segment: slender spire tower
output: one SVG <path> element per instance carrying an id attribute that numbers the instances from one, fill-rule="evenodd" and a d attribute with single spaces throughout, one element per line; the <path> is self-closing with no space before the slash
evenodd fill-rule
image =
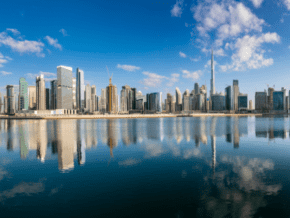
<path id="1" fill-rule="evenodd" d="M 211 60 L 211 89 L 210 93 L 211 95 L 215 94 L 215 82 L 214 67 L 214 62 L 213 55 L 213 51 L 212 49 Z"/>

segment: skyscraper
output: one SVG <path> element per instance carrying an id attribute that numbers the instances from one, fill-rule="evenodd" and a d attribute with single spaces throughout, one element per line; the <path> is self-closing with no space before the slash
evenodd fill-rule
<path id="1" fill-rule="evenodd" d="M 91 110 L 90 108 L 91 112 L 94 112 L 96 109 L 96 86 L 94 85 L 92 85 L 91 90 Z"/>
<path id="2" fill-rule="evenodd" d="M 72 99 L 72 68 L 70 67 L 62 66 L 58 66 L 57 69 L 57 109 L 72 109 L 72 104 L 73 106 Z"/>
<path id="3" fill-rule="evenodd" d="M 121 95 L 121 100 L 120 104 L 121 106 L 120 110 L 123 112 L 129 111 L 133 109 L 134 96 L 133 89 L 135 88 L 130 88 L 130 86 L 126 85 L 124 86 L 122 86 Z M 136 89 L 135 92 L 136 94 Z"/>
<path id="4" fill-rule="evenodd" d="M 131 88 L 132 92 L 132 109 L 135 110 L 136 108 L 136 93 L 137 95 L 136 91 L 137 93 L 136 88 Z"/>
<path id="5" fill-rule="evenodd" d="M 19 83 L 19 110 L 28 110 L 28 103 L 29 105 L 28 96 L 28 84 L 26 80 L 24 79 L 26 78 L 20 78 Z"/>
<path id="6" fill-rule="evenodd" d="M 260 110 L 258 111 L 266 110 L 267 108 L 268 103 L 268 99 L 266 89 L 265 92 L 255 92 L 255 110 Z"/>
<path id="7" fill-rule="evenodd" d="M 74 76 L 72 79 L 72 105 L 73 103 L 72 107 L 73 109 L 77 109 L 76 102 L 76 79 Z"/>
<path id="8" fill-rule="evenodd" d="M 233 80 L 233 108 L 236 112 L 238 109 L 238 101 L 239 91 L 238 80 Z"/>
<path id="9" fill-rule="evenodd" d="M 7 113 L 10 114 L 15 114 L 16 110 L 15 112 L 15 103 L 14 90 L 14 86 L 12 85 L 7 85 L 6 88 L 7 104 Z"/>
<path id="10" fill-rule="evenodd" d="M 180 91 L 178 87 L 176 87 L 176 105 L 175 110 L 178 111 L 182 111 L 182 96 Z"/>
<path id="11" fill-rule="evenodd" d="M 51 99 L 50 105 L 50 109 L 57 109 L 57 80 L 52 80 L 51 83 L 51 92 L 50 101 Z"/>
<path id="12" fill-rule="evenodd" d="M 50 108 L 50 92 L 49 88 L 46 88 L 46 109 L 49 110 Z"/>
<path id="13" fill-rule="evenodd" d="M 84 107 L 84 93 L 85 89 L 84 80 L 84 72 L 78 68 L 77 67 L 76 76 L 76 104 L 78 111 L 83 111 Z"/>
<path id="14" fill-rule="evenodd" d="M 229 110 L 233 110 L 233 99 L 232 86 L 228 86 L 227 88 L 226 86 L 225 92 L 226 96 L 225 94 L 225 104 L 226 108 L 224 109 Z"/>
<path id="15" fill-rule="evenodd" d="M 43 75 L 42 74 L 36 78 L 36 110 L 46 110 L 46 98 L 45 83 Z"/>
<path id="16" fill-rule="evenodd" d="M 91 88 L 89 84 L 88 83 L 85 87 L 85 109 L 83 109 L 87 112 L 91 112 Z"/>
<path id="17" fill-rule="evenodd" d="M 200 92 L 199 84 L 197 82 L 196 84 L 195 82 L 194 87 L 195 94 L 199 94 Z"/>
<path id="18" fill-rule="evenodd" d="M 210 94 L 212 95 L 215 94 L 215 82 L 214 67 L 214 60 L 213 55 L 213 51 L 212 49 L 211 60 L 211 90 Z"/>
<path id="19" fill-rule="evenodd" d="M 105 113 L 107 109 L 106 108 L 106 97 L 107 99 L 106 93 L 106 89 L 101 89 L 101 93 L 100 104 L 100 111 L 103 113 Z"/>
<path id="20" fill-rule="evenodd" d="M 117 113 L 118 111 L 118 101 L 117 88 L 116 86 L 112 84 L 111 79 L 110 77 L 109 82 L 109 86 L 106 87 L 106 97 L 107 95 L 106 102 L 106 108 L 107 112 L 112 113 Z"/>
<path id="21" fill-rule="evenodd" d="M 36 110 L 36 86 L 30 86 L 28 87 L 29 95 L 29 110 Z"/>
<path id="22" fill-rule="evenodd" d="M 189 90 L 187 88 L 183 95 L 183 107 L 182 105 L 183 111 L 189 111 L 190 110 L 189 105 L 189 96 L 190 98 L 189 94 Z"/>
<path id="23" fill-rule="evenodd" d="M 238 97 L 238 110 L 244 109 L 248 109 L 248 95 L 246 94 L 242 94 L 240 93 Z"/>

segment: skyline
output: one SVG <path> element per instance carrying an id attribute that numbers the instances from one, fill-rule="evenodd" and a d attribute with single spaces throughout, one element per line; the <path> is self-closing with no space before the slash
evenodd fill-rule
<path id="1" fill-rule="evenodd" d="M 18 2 L 16 8 L 9 5 L 18 1 L 8 3 L 0 9 L 2 19 L 6 21 L 0 24 L 0 53 L 1 94 L 5 93 L 5 86 L 9 84 L 18 86 L 19 78 L 25 77 L 29 85 L 35 85 L 35 77 L 42 72 L 47 80 L 56 78 L 56 66 L 63 65 L 72 67 L 74 76 L 78 67 L 84 71 L 85 84 L 96 85 L 97 95 L 101 96 L 101 89 L 107 87 L 109 79 L 106 70 L 106 64 L 114 75 L 113 84 L 117 86 L 118 95 L 125 84 L 135 87 L 143 93 L 162 92 L 162 101 L 166 98 L 166 93 L 175 94 L 175 87 L 179 87 L 182 94 L 187 89 L 193 90 L 195 81 L 202 85 L 207 83 L 207 93 L 210 93 L 210 51 L 213 47 L 215 60 L 215 82 L 216 92 L 224 92 L 227 85 L 232 85 L 232 80 L 239 80 L 240 93 L 248 93 L 249 99 L 255 101 L 255 92 L 265 90 L 268 84 L 279 90 L 283 87 L 289 90 L 289 84 L 284 78 L 290 65 L 287 60 L 289 50 L 287 42 L 287 22 L 289 18 L 287 11 L 290 7 L 282 0 L 278 6 L 274 1 L 209 1 L 205 3 L 198 1 L 137 2 L 129 1 L 123 3 L 115 1 L 110 3 L 103 2 L 82 4 L 70 4 L 63 2 L 58 6 L 35 2 L 26 3 Z M 263 13 L 271 9 L 275 8 L 274 12 Z M 241 66 L 240 71 L 235 71 L 236 66 Z M 59 15 L 52 17 L 51 11 Z M 46 83 L 46 87 L 50 87 L 50 83 Z"/>

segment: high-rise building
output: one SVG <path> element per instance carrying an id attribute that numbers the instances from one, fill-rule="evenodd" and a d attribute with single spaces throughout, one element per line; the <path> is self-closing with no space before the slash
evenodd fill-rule
<path id="1" fill-rule="evenodd" d="M 211 96 L 212 106 L 212 110 L 215 111 L 220 111 L 225 110 L 225 96 L 222 94 L 214 94 Z"/>
<path id="2" fill-rule="evenodd" d="M 224 109 L 229 110 L 233 110 L 233 99 L 232 86 L 228 86 L 227 88 L 226 86 L 225 93 L 225 100 L 226 102 L 225 101 L 226 108 Z"/>
<path id="3" fill-rule="evenodd" d="M 236 112 L 238 109 L 238 103 L 239 89 L 238 80 L 233 80 L 233 108 Z"/>
<path id="4" fill-rule="evenodd" d="M 30 86 L 28 87 L 29 95 L 29 110 L 36 110 L 36 86 Z"/>
<path id="5" fill-rule="evenodd" d="M 132 109 L 135 110 L 136 108 L 136 102 L 135 104 L 136 100 L 136 95 L 137 93 L 136 88 L 131 88 L 132 92 Z"/>
<path id="6" fill-rule="evenodd" d="M 274 88 L 268 88 L 268 105 L 267 106 L 269 110 L 273 110 L 273 96 Z"/>
<path id="7" fill-rule="evenodd" d="M 180 91 L 178 87 L 176 87 L 176 105 L 175 110 L 178 111 L 182 111 L 182 96 Z"/>
<path id="8" fill-rule="evenodd" d="M 166 106 L 165 106 L 166 108 L 165 109 L 167 113 L 171 113 L 175 112 L 175 107 L 174 103 L 176 102 L 173 102 L 173 96 L 169 93 L 167 93 Z"/>
<path id="9" fill-rule="evenodd" d="M 135 93 L 136 93 L 136 89 L 135 88 L 131 88 L 127 85 L 123 86 L 122 85 L 121 95 L 121 99 L 120 106 L 121 106 L 120 110 L 123 112 L 129 111 L 133 109 L 134 96 L 133 89 L 134 89 Z M 136 101 L 136 98 L 135 99 Z"/>
<path id="10" fill-rule="evenodd" d="M 106 94 L 107 98 L 106 101 L 106 106 L 107 112 L 112 113 L 117 113 L 118 111 L 118 101 L 117 88 L 116 86 L 112 84 L 111 79 L 110 77 L 109 82 L 109 86 L 106 87 Z"/>
<path id="11" fill-rule="evenodd" d="M 52 80 L 51 83 L 51 89 L 50 104 L 50 109 L 57 109 L 57 80 Z"/>
<path id="12" fill-rule="evenodd" d="M 202 100 L 204 103 L 203 104 L 203 108 L 202 106 L 201 110 L 206 111 L 206 107 L 207 93 L 207 89 L 206 85 L 202 85 L 200 89 L 200 93 L 202 96 Z"/>
<path id="13" fill-rule="evenodd" d="M 210 94 L 213 95 L 215 94 L 215 82 L 214 67 L 214 60 L 213 55 L 213 51 L 212 49 L 211 60 L 211 89 Z"/>
<path id="14" fill-rule="evenodd" d="M 285 103 L 286 105 L 285 98 L 285 92 L 283 91 L 274 91 L 273 94 L 273 110 L 285 110 Z"/>
<path id="15" fill-rule="evenodd" d="M 96 95 L 95 98 L 95 111 L 99 111 L 99 96 Z"/>
<path id="16" fill-rule="evenodd" d="M 85 112 L 91 112 L 91 88 L 89 84 L 88 83 L 85 87 L 85 110 L 84 108 Z"/>
<path id="17" fill-rule="evenodd" d="M 15 114 L 16 110 L 15 112 L 15 101 L 14 90 L 14 86 L 12 85 L 7 85 L 6 88 L 7 104 L 7 113 L 10 114 Z"/>
<path id="18" fill-rule="evenodd" d="M 84 109 L 84 98 L 85 100 L 84 94 L 85 90 L 84 79 L 84 72 L 78 68 L 77 67 L 76 74 L 76 104 L 78 111 L 82 112 Z"/>
<path id="19" fill-rule="evenodd" d="M 46 109 L 49 110 L 50 108 L 50 92 L 49 88 L 46 88 Z"/>
<path id="20" fill-rule="evenodd" d="M 4 113 L 7 114 L 8 112 L 8 97 L 6 96 L 4 96 Z"/>
<path id="21" fill-rule="evenodd" d="M 266 110 L 268 106 L 267 107 L 268 103 L 268 98 L 266 90 L 265 92 L 255 92 L 255 110 Z"/>
<path id="22" fill-rule="evenodd" d="M 162 112 L 162 92 L 158 92 L 154 93 L 151 93 L 146 95 L 147 106 L 147 110 L 158 112 Z"/>
<path id="23" fill-rule="evenodd" d="M 92 112 L 96 111 L 96 86 L 94 85 L 92 85 L 91 90 L 91 106 L 90 111 Z"/>
<path id="24" fill-rule="evenodd" d="M 77 109 L 77 107 L 76 102 L 77 104 L 76 99 L 76 79 L 74 76 L 72 79 L 72 103 L 73 103 L 72 107 L 73 109 Z"/>
<path id="25" fill-rule="evenodd" d="M 187 88 L 183 95 L 183 107 L 182 105 L 183 111 L 189 111 L 190 110 L 189 105 L 189 100 L 190 96 L 189 91 Z"/>
<path id="26" fill-rule="evenodd" d="M 248 95 L 246 94 L 242 94 L 240 93 L 238 97 L 238 110 L 244 109 L 248 109 Z"/>
<path id="27" fill-rule="evenodd" d="M 195 83 L 194 86 L 194 90 L 195 94 L 199 94 L 200 92 L 199 84 L 197 83 Z"/>
<path id="28" fill-rule="evenodd" d="M 72 69 L 71 67 L 63 66 L 58 66 L 57 69 L 57 109 L 72 109 L 73 104 L 72 97 Z"/>
<path id="29" fill-rule="evenodd" d="M 101 93 L 100 104 L 100 111 L 103 113 L 105 113 L 107 109 L 106 108 L 106 97 L 107 99 L 106 93 L 106 89 L 101 89 Z"/>
<path id="30" fill-rule="evenodd" d="M 28 84 L 26 80 L 24 79 L 26 78 L 20 78 L 19 83 L 19 110 L 28 110 L 29 103 L 28 94 Z"/>
<path id="31" fill-rule="evenodd" d="M 249 100 L 249 110 L 253 110 L 253 104 L 252 100 Z"/>
<path id="32" fill-rule="evenodd" d="M 45 85 L 45 81 L 43 76 L 42 74 L 36 78 L 36 110 L 46 110 L 46 96 Z"/>

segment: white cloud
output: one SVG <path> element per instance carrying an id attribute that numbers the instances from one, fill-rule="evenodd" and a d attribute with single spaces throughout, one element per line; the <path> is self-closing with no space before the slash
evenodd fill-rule
<path id="1" fill-rule="evenodd" d="M 20 33 L 17 29 L 7 28 L 6 30 L 11 32 L 16 35 L 19 35 Z"/>
<path id="2" fill-rule="evenodd" d="M 5 45 L 11 48 L 11 49 L 20 53 L 35 53 L 39 56 L 43 57 L 45 55 L 42 53 L 44 45 L 42 42 L 38 41 L 21 40 L 17 40 L 6 34 L 8 33 L 4 32 L 1 32 L 0 35 L 0 45 Z"/>
<path id="3" fill-rule="evenodd" d="M 46 83 L 47 82 L 57 79 L 56 76 L 56 74 L 54 73 L 40 71 L 38 74 L 34 74 L 30 73 L 25 74 L 26 77 L 27 75 L 27 78 L 32 79 L 36 79 L 36 77 L 41 75 L 42 74 L 44 75 L 44 79 Z"/>
<path id="4" fill-rule="evenodd" d="M 45 38 L 50 45 L 54 46 L 54 47 L 59 49 L 62 50 L 62 46 L 59 44 L 57 39 L 53 39 L 52 37 L 48 36 L 45 37 Z"/>
<path id="5" fill-rule="evenodd" d="M 118 64 L 117 67 L 118 68 L 120 68 L 124 70 L 132 72 L 133 71 L 140 70 L 141 68 L 136 66 L 128 65 L 122 65 Z"/>
<path id="6" fill-rule="evenodd" d="M 162 83 L 163 79 L 168 78 L 164 76 L 163 76 L 153 73 L 151 73 L 147 71 L 146 71 L 142 73 L 148 77 L 142 80 L 144 81 L 141 81 L 142 84 L 149 87 L 156 87 L 160 85 Z"/>
<path id="7" fill-rule="evenodd" d="M 62 33 L 64 37 L 67 36 L 68 36 L 67 31 L 66 30 L 62 28 L 63 29 L 61 29 L 58 31 Z"/>
<path id="8" fill-rule="evenodd" d="M 5 76 L 6 75 L 8 75 L 13 74 L 11 72 L 1 71 L 1 74 Z"/>
<path id="9" fill-rule="evenodd" d="M 4 56 L 0 51 L 0 67 L 2 67 L 5 65 L 2 65 L 8 62 L 8 60 L 12 60 L 10 57 L 6 56 Z"/>
<path id="10" fill-rule="evenodd" d="M 284 5 L 286 6 L 289 11 L 290 9 L 290 0 L 283 0 Z"/>
<path id="11" fill-rule="evenodd" d="M 186 54 L 180 51 L 179 53 L 180 57 L 185 58 L 187 57 Z"/>
<path id="12" fill-rule="evenodd" d="M 181 76 L 184 78 L 188 78 L 193 80 L 194 81 L 198 80 L 202 74 L 202 71 L 198 70 L 198 71 L 191 72 L 187 70 L 182 70 L 183 75 Z"/>
<path id="13" fill-rule="evenodd" d="M 265 66 L 273 65 L 273 58 L 264 58 L 265 52 L 269 49 L 263 50 L 262 47 L 263 43 L 276 43 L 280 42 L 280 36 L 276 33 L 263 33 L 263 26 L 266 25 L 265 21 L 259 18 L 247 7 L 243 3 L 232 0 L 212 0 L 207 1 L 200 1 L 197 6 L 192 7 L 193 17 L 197 22 L 197 26 L 196 28 L 199 34 L 196 41 L 200 46 L 201 52 L 210 53 L 210 47 L 214 47 L 214 56 L 226 56 L 225 49 L 231 58 L 231 63 L 219 66 L 222 71 L 234 70 L 235 71 L 250 69 L 256 69 Z M 264 0 L 251 0 L 256 7 L 260 7 L 263 1 Z"/>
<path id="14" fill-rule="evenodd" d="M 171 11 L 171 16 L 176 17 L 181 17 L 182 12 L 183 8 L 182 10 L 183 2 L 183 0 L 177 0 L 175 5 L 173 7 Z"/>
<path id="15" fill-rule="evenodd" d="M 264 0 L 250 0 L 256 8 L 259 8 L 261 5 L 263 1 Z"/>
<path id="16" fill-rule="evenodd" d="M 267 34 L 263 34 L 259 37 L 246 35 L 242 38 L 237 39 L 235 46 L 236 52 L 232 56 L 233 63 L 230 65 L 225 65 L 220 67 L 224 71 L 231 69 L 234 71 L 238 71 L 243 70 L 247 68 L 252 69 L 256 69 L 260 68 L 264 66 L 269 66 L 273 64 L 273 59 L 271 58 L 265 59 L 264 56 L 265 51 L 261 48 L 262 44 L 265 43 L 272 43 L 272 44 L 280 42 L 280 38 L 278 34 L 276 33 L 265 33 Z"/>

